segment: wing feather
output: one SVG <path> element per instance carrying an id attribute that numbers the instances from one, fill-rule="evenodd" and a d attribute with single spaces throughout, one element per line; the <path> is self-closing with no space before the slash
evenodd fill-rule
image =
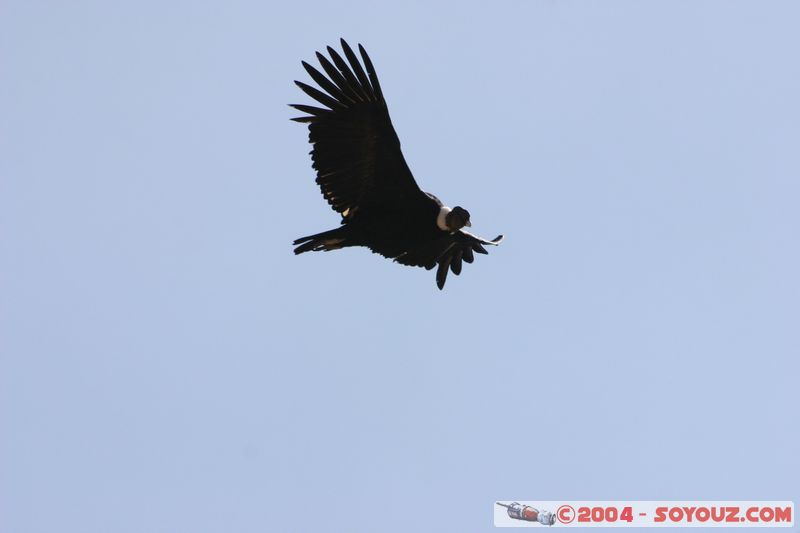
<path id="1" fill-rule="evenodd" d="M 348 65 L 337 51 L 328 45 L 327 49 L 334 63 L 348 83 L 350 88 L 358 94 L 360 101 L 364 102 L 368 101 L 368 96 Z"/>
<path id="2" fill-rule="evenodd" d="M 355 54 L 349 45 L 344 39 L 340 39 L 340 43 L 345 54 L 361 86 L 365 89 L 370 101 L 376 101 L 375 94 L 367 76 L 362 67 Z"/>
<path id="3" fill-rule="evenodd" d="M 339 87 L 327 78 L 315 68 L 303 60 L 301 63 L 307 72 L 316 83 L 332 97 L 339 102 L 350 101 L 350 100 Z"/>
<path id="4" fill-rule="evenodd" d="M 366 51 L 360 43 L 358 47 L 368 75 L 371 84 L 376 97 L 379 101 L 383 99 L 382 91 L 373 65 Z"/>
<path id="5" fill-rule="evenodd" d="M 349 100 L 354 103 L 362 100 L 360 97 L 344 77 L 324 55 L 319 52 L 316 52 L 316 56 L 322 67 L 325 72 L 341 91 L 346 94 Z"/>
<path id="6" fill-rule="evenodd" d="M 295 84 L 309 96 L 332 110 L 342 110 L 346 109 L 342 103 L 319 90 L 300 81 L 295 81 Z"/>

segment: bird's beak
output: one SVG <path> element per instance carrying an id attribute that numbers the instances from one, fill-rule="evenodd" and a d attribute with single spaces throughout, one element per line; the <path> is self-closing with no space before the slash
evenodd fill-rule
<path id="1" fill-rule="evenodd" d="M 468 220 L 465 225 L 468 227 L 471 227 L 471 222 Z"/>

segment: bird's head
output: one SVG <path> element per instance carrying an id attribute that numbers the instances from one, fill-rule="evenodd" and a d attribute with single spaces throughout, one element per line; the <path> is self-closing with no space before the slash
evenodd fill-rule
<path id="1" fill-rule="evenodd" d="M 471 227 L 470 219 L 470 215 L 468 211 L 460 206 L 456 206 L 445 216 L 445 222 L 448 228 L 452 231 L 457 231 L 464 227 Z"/>

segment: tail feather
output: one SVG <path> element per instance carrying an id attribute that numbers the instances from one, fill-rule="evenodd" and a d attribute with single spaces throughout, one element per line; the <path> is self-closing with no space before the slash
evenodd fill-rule
<path id="1" fill-rule="evenodd" d="M 292 243 L 297 246 L 293 252 L 297 255 L 309 251 L 329 251 L 338 249 L 348 245 L 346 231 L 346 227 L 342 227 L 297 239 Z"/>

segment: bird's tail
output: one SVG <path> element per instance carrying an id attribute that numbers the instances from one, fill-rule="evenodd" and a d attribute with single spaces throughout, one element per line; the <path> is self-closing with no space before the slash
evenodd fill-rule
<path id="1" fill-rule="evenodd" d="M 352 245 L 348 240 L 348 229 L 346 225 L 338 228 L 312 235 L 299 238 L 292 243 L 297 246 L 294 250 L 295 255 L 310 251 L 329 251 Z"/>

